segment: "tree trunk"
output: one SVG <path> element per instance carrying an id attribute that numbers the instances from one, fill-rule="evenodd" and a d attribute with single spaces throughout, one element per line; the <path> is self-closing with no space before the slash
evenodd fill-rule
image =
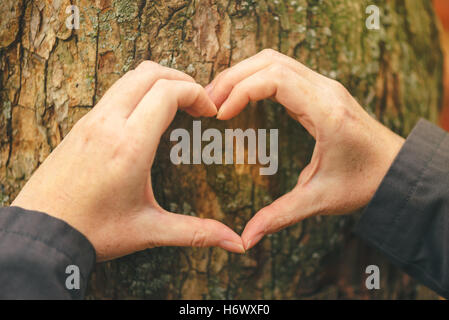
<path id="1" fill-rule="evenodd" d="M 110 86 L 128 70 L 146 58 L 186 72 L 204 86 L 220 71 L 265 48 L 273 48 L 293 57 L 322 74 L 341 81 L 371 114 L 398 133 L 406 136 L 421 116 L 436 122 L 442 93 L 442 60 L 431 2 L 410 0 L 376 1 L 381 10 L 379 30 L 370 30 L 365 27 L 367 0 L 261 0 L 189 0 L 146 1 L 118 0 L 34 0 L 2 0 L 0 27 L 0 203 L 8 205 L 34 171 L 65 136 L 76 121 L 89 111 Z M 155 248 L 110 262 L 98 264 L 91 280 L 88 298 L 204 298 L 208 299 L 388 298 L 406 298 L 435 297 L 350 235 L 356 216 L 346 217 L 315 217 L 268 237 L 245 255 L 230 254 L 221 249 Z M 310 159 L 314 141 L 299 124 L 290 119 L 281 106 L 266 100 L 248 109 L 232 121 L 221 122 L 214 119 L 202 119 L 202 128 L 279 128 L 279 172 L 272 176 L 259 176 L 258 165 L 173 165 L 169 160 L 170 143 L 167 135 L 175 128 L 192 128 L 192 117 L 180 112 L 162 140 L 152 172 L 156 197 L 161 206 L 175 212 L 217 219 L 239 232 L 255 212 L 292 188 L 296 183 L 300 171 Z M 379 265 L 381 274 L 381 290 L 368 291 L 365 287 L 365 268 L 371 264 Z M 66 8 L 72 4 L 80 9 L 80 28 L 74 31 L 66 27 Z"/>

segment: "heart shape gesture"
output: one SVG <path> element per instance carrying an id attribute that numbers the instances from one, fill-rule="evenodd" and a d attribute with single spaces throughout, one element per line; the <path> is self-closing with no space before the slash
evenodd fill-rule
<path id="1" fill-rule="evenodd" d="M 158 205 L 153 194 L 151 179 L 151 169 L 161 136 L 173 119 L 179 107 L 193 116 L 215 116 L 217 110 L 201 85 L 197 84 L 191 77 L 179 71 L 167 68 L 153 62 L 146 61 L 125 75 L 112 86 L 95 107 L 74 126 L 70 132 L 33 175 L 14 201 L 13 206 L 43 212 L 65 221 L 74 227 L 88 238 L 95 248 L 98 261 L 103 261 L 155 246 L 218 246 L 233 252 L 244 252 L 240 236 L 223 224 L 217 221 L 167 212 Z"/>
<path id="2" fill-rule="evenodd" d="M 223 120 L 231 119 L 243 110 L 248 102 L 271 98 L 284 106 L 291 117 L 300 122 L 315 139 L 316 143 L 310 164 L 301 173 L 295 188 L 268 206 L 260 210 L 248 223 L 243 231 L 242 238 L 246 250 L 250 249 L 265 235 L 282 229 L 308 217 L 319 214 L 342 214 L 354 211 L 364 206 L 369 202 L 405 140 L 391 131 L 372 118 L 356 101 L 340 83 L 316 73 L 295 60 L 272 50 L 268 49 L 220 73 L 206 89 L 212 100 L 219 109 L 217 118 Z"/>
<path id="3" fill-rule="evenodd" d="M 255 245 L 264 235 L 278 230 L 314 214 L 330 214 L 350 212 L 368 203 L 402 145 L 403 140 L 370 117 L 341 85 L 312 71 L 296 61 L 271 50 L 267 50 L 240 63 L 222 73 L 205 89 L 184 73 L 148 61 L 126 74 L 112 86 L 95 107 L 77 123 L 70 132 L 33 175 L 11 205 L 42 212 L 63 220 L 85 235 L 95 247 L 98 261 L 103 261 L 155 246 L 218 246 L 227 250 L 241 253 Z M 267 98 L 272 98 L 284 105 L 291 116 L 302 124 L 317 141 L 311 162 L 301 173 L 297 186 L 290 192 L 257 213 L 246 227 L 241 237 L 225 225 L 217 221 L 170 213 L 158 205 L 153 194 L 151 179 L 151 169 L 161 136 L 175 116 L 177 109 L 181 108 L 193 116 L 215 116 L 219 106 L 218 118 L 224 120 L 234 117 L 250 102 Z"/>

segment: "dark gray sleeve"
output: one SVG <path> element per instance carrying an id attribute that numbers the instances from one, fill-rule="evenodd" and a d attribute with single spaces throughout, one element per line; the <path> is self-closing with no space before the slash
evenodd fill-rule
<path id="1" fill-rule="evenodd" d="M 85 293 L 88 279 L 96 259 L 94 249 L 90 242 L 79 232 L 63 221 L 39 212 L 29 211 L 16 207 L 6 207 L 0 209 L 0 299 L 82 299 Z M 75 288 L 79 284 L 79 289 Z M 79 282 L 77 280 L 79 273 Z"/>
<path id="2" fill-rule="evenodd" d="M 449 134 L 428 122 L 421 119 L 406 141 L 403 147 L 382 182 L 374 197 L 365 210 L 356 228 L 357 234 L 379 249 L 406 272 L 445 298 L 449 298 Z"/>

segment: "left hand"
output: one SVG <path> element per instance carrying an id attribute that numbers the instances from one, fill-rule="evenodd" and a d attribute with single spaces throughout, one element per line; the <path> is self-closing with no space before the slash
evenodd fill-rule
<path id="1" fill-rule="evenodd" d="M 179 107 L 194 116 L 214 116 L 217 110 L 203 88 L 189 76 L 181 72 L 161 66 L 153 62 L 146 61 L 134 70 L 130 71 L 114 84 L 94 108 L 76 124 L 65 138 L 36 171 L 11 205 L 43 212 L 65 221 L 86 236 L 94 246 L 99 261 L 110 259 L 155 246 L 218 246 L 233 252 L 244 252 L 240 237 L 228 227 L 217 221 L 167 212 L 158 205 L 153 194 L 151 178 L 151 169 L 160 138 L 173 119 Z"/>

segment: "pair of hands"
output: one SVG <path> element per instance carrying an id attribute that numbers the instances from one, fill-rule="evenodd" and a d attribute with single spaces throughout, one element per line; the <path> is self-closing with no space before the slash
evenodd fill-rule
<path id="1" fill-rule="evenodd" d="M 205 89 L 184 73 L 147 61 L 125 75 L 113 85 L 94 108 L 78 122 L 64 139 L 32 176 L 11 205 L 43 212 L 67 222 L 86 236 L 94 246 L 98 261 L 108 260 L 140 250 L 157 246 L 217 246 L 232 252 L 242 253 L 256 244 L 263 236 L 277 231 L 310 216 L 321 214 L 343 214 L 357 210 L 369 202 L 405 141 L 368 115 L 342 85 L 311 70 L 293 59 L 268 49 L 224 71 Z M 316 141 L 311 162 L 301 173 L 294 189 L 258 212 L 248 223 L 241 236 L 220 222 L 167 212 L 158 205 L 153 194 L 151 180 L 151 169 L 160 139 L 180 108 L 195 117 L 202 116 L 228 120 L 240 113 L 249 102 L 272 98 L 284 106 L 292 117 L 303 125 Z"/>

